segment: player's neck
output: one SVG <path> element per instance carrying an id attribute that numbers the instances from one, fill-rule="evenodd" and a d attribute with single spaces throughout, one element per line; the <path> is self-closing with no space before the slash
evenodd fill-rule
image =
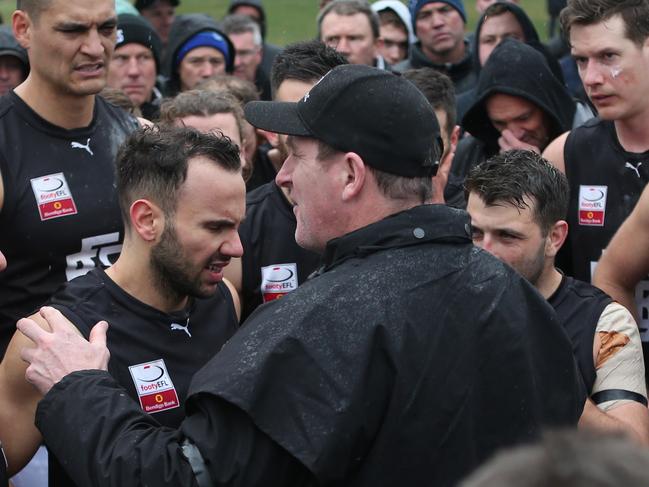
<path id="1" fill-rule="evenodd" d="M 87 127 L 92 122 L 94 109 L 95 95 L 82 96 L 69 94 L 67 95 L 53 92 L 50 86 L 42 83 L 35 77 L 31 77 L 15 89 L 16 94 L 33 110 L 41 117 L 52 124 L 65 129 L 71 129 Z"/>
<path id="2" fill-rule="evenodd" d="M 551 268 L 546 269 L 536 283 L 536 287 L 540 294 L 547 300 L 554 294 L 559 287 L 563 278 L 562 274 L 552 264 Z"/>
<path id="3" fill-rule="evenodd" d="M 621 146 L 628 152 L 637 153 L 642 153 L 649 150 L 649 108 L 643 112 L 627 119 L 619 120 L 614 121 L 617 136 Z"/>
<path id="4" fill-rule="evenodd" d="M 151 267 L 149 256 L 138 252 L 133 252 L 126 239 L 120 256 L 115 264 L 106 270 L 107 275 L 123 290 L 136 299 L 162 312 L 169 313 L 183 309 L 187 304 L 188 296 L 181 296 L 169 291 L 160 283 L 159 278 Z"/>

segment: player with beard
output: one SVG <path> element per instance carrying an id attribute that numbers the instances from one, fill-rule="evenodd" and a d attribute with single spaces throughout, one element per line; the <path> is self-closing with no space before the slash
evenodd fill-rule
<path id="1" fill-rule="evenodd" d="M 468 199 L 467 210 L 471 216 L 474 243 L 510 265 L 535 286 L 554 308 L 573 345 L 573 351 L 589 395 L 579 422 L 579 426 L 613 432 L 623 431 L 643 444 L 649 443 L 649 413 L 647 406 L 643 355 L 638 327 L 628 310 L 592 285 L 564 275 L 555 267 L 555 257 L 567 237 L 568 225 L 565 220 L 568 209 L 569 187 L 564 175 L 533 151 L 513 150 L 495 156 L 473 170 L 465 182 Z"/>
<path id="2" fill-rule="evenodd" d="M 191 128 L 142 129 L 131 135 L 118 155 L 118 194 L 126 231 L 122 253 L 114 265 L 107 270 L 97 269 L 70 282 L 52 297 L 49 304 L 57 308 L 76 324 L 81 335 L 89 338 L 91 327 L 99 320 L 106 320 L 110 325 L 107 344 L 111 352 L 110 371 L 135 400 L 162 425 L 176 428 L 184 417 L 184 403 L 191 376 L 213 356 L 238 328 L 238 299 L 223 279 L 223 269 L 232 257 L 239 257 L 243 254 L 237 228 L 244 215 L 245 187 L 241 174 L 239 151 L 228 139 L 199 133 Z M 15 472 L 31 457 L 40 442 L 40 435 L 34 426 L 34 413 L 40 396 L 24 379 L 25 365 L 18 350 L 31 342 L 23 335 L 16 332 L 0 368 L 0 432 L 7 455 L 10 472 Z M 64 485 L 64 472 L 51 463 L 54 485 Z M 44 324 L 38 313 L 32 317 Z"/>

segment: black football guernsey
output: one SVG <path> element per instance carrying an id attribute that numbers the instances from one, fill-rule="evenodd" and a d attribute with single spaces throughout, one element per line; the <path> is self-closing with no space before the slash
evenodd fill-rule
<path id="1" fill-rule="evenodd" d="M 649 153 L 632 153 L 625 151 L 618 141 L 613 122 L 594 119 L 573 130 L 567 138 L 564 151 L 565 168 L 570 187 L 570 194 L 568 218 L 569 228 L 568 238 L 560 254 L 557 263 L 568 275 L 590 283 L 597 262 L 615 233 L 634 208 L 645 186 L 649 181 Z M 638 325 L 643 343 L 645 363 L 649 357 L 649 280 L 645 279 L 636 286 L 636 301 L 639 319 Z"/>
<path id="2" fill-rule="evenodd" d="M 102 269 L 98 268 L 68 283 L 53 296 L 49 303 L 58 309 L 77 326 L 86 339 L 93 325 L 103 319 L 109 323 L 107 342 L 110 353 L 109 371 L 144 411 L 152 414 L 160 424 L 177 429 L 185 415 L 185 401 L 191 377 L 216 353 L 239 327 L 230 291 L 225 284 L 219 283 L 216 295 L 206 299 L 193 299 L 185 310 L 167 314 L 137 300 L 112 281 Z M 50 486 L 74 485 L 50 456 Z"/>
<path id="3" fill-rule="evenodd" d="M 609 296 L 597 288 L 585 282 L 577 280 L 567 276 L 563 276 L 560 286 L 548 300 L 556 312 L 560 323 L 566 332 L 572 344 L 574 355 L 588 394 L 592 391 L 596 376 L 596 371 L 593 359 L 593 346 L 597 325 L 604 310 L 612 301 Z"/>
<path id="4" fill-rule="evenodd" d="M 91 124 L 86 128 L 66 130 L 51 124 L 40 117 L 14 93 L 0 98 L 0 169 L 4 190 L 4 200 L 0 214 L 0 248 L 7 257 L 8 267 L 0 276 L 0 357 L 4 352 L 15 329 L 15 320 L 31 313 L 50 297 L 63 282 L 84 274 L 97 266 L 107 267 L 116 259 L 121 248 L 123 226 L 115 190 L 114 168 L 117 150 L 128 134 L 137 127 L 137 121 L 122 110 L 97 97 Z"/>
<path id="5" fill-rule="evenodd" d="M 300 247 L 295 240 L 296 220 L 291 206 L 276 183 L 272 181 L 247 194 L 246 217 L 240 228 L 240 234 L 244 250 L 242 261 L 242 322 L 261 304 L 283 296 L 289 292 L 295 290 L 318 266 L 320 259 L 319 255 Z"/>

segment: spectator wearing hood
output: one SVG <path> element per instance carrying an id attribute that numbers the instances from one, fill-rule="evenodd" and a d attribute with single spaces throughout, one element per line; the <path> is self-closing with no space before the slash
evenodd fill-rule
<path id="1" fill-rule="evenodd" d="M 277 55 L 282 49 L 278 46 L 266 42 L 267 30 L 267 18 L 265 10 L 261 0 L 231 0 L 228 10 L 228 14 L 247 15 L 258 23 L 261 32 L 262 40 L 262 58 L 257 70 L 258 71 L 256 76 L 260 79 L 270 79 L 272 66 L 274 60 Z"/>
<path id="2" fill-rule="evenodd" d="M 472 61 L 470 43 L 465 38 L 466 13 L 462 0 L 447 0 L 443 1 L 425 0 L 410 0 L 410 10 L 413 21 L 413 26 L 418 42 L 411 46 L 409 58 L 395 66 L 394 69 L 401 72 L 422 67 L 431 67 L 449 76 L 453 82 L 457 93 L 461 93 L 470 89 L 475 85 L 477 79 Z"/>
<path id="3" fill-rule="evenodd" d="M 573 127 L 580 125 L 593 116 L 589 108 L 573 99 L 566 89 L 549 68 L 546 58 L 531 46 L 512 39 L 506 39 L 494 49 L 481 71 L 476 89 L 476 99 L 462 120 L 462 125 L 471 135 L 463 139 L 458 145 L 445 193 L 446 201 L 457 207 L 465 207 L 463 188 L 464 181 L 471 168 L 499 152 L 514 149 L 526 149 L 541 153 L 552 140 Z"/>
<path id="4" fill-rule="evenodd" d="M 166 90 L 166 96 L 175 96 L 178 92 L 190 90 L 202 81 L 218 74 L 226 73 L 231 74 L 234 69 L 235 50 L 231 41 L 218 27 L 215 21 L 210 16 L 203 14 L 187 14 L 177 17 L 171 29 L 163 66 L 163 73 L 168 79 Z"/>
<path id="5" fill-rule="evenodd" d="M 29 72 L 29 64 L 26 50 L 17 43 L 10 26 L 0 26 L 0 96 L 6 94 L 25 80 Z"/>
<path id="6" fill-rule="evenodd" d="M 494 3 L 499 0 L 476 0 L 475 7 L 479 15 L 482 15 L 488 7 Z M 502 1 L 506 1 L 517 4 L 519 3 L 519 0 L 504 0 Z"/>
<path id="7" fill-rule="evenodd" d="M 397 0 L 380 0 L 371 5 L 372 10 L 379 15 L 379 25 L 381 42 L 378 49 L 379 54 L 383 57 L 388 64 L 394 65 L 408 58 L 409 54 L 410 45 L 416 42 L 416 38 L 412 29 L 412 19 L 408 8 L 401 2 Z"/>
<path id="8" fill-rule="evenodd" d="M 149 120 L 157 118 L 161 96 L 160 91 L 155 87 L 157 75 L 160 69 L 162 44 L 152 25 L 143 17 L 129 14 L 119 14 L 118 19 L 115 50 L 110 62 L 107 79 L 107 86 L 123 91 L 130 99 L 134 107 L 139 108 L 143 117 Z"/>
<path id="9" fill-rule="evenodd" d="M 163 45 L 167 45 L 169 39 L 170 31 L 175 19 L 175 9 L 180 4 L 179 0 L 136 0 L 135 6 L 142 16 L 146 18 L 153 26 L 161 40 Z"/>
<path id="10" fill-rule="evenodd" d="M 561 68 L 557 60 L 552 56 L 541 42 L 535 27 L 525 11 L 517 5 L 511 2 L 499 1 L 486 7 L 477 24 L 473 39 L 474 47 L 472 53 L 475 72 L 479 75 L 481 69 L 491 53 L 501 41 L 509 36 L 531 46 L 543 54 L 551 70 L 560 81 L 564 81 Z M 475 88 L 458 95 L 457 100 L 458 120 L 462 120 L 466 112 L 475 100 Z"/>

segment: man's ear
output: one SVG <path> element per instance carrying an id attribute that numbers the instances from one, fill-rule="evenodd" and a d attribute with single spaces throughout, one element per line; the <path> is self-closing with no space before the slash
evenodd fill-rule
<path id="1" fill-rule="evenodd" d="M 566 240 L 568 233 L 568 223 L 564 220 L 558 220 L 550 229 L 546 238 L 546 244 L 545 253 L 547 257 L 555 257 Z"/>
<path id="2" fill-rule="evenodd" d="M 14 35 L 19 44 L 25 49 L 29 49 L 30 45 L 30 40 L 32 32 L 32 21 L 27 12 L 20 10 L 16 10 L 12 15 L 12 27 Z"/>
<path id="3" fill-rule="evenodd" d="M 341 167 L 341 172 L 340 176 L 344 184 L 342 196 L 343 201 L 348 201 L 358 196 L 361 192 L 366 182 L 368 169 L 359 155 L 353 152 L 349 152 L 344 155 L 344 163 Z"/>
<path id="4" fill-rule="evenodd" d="M 131 204 L 130 211 L 131 228 L 145 241 L 151 243 L 157 242 L 163 231 L 165 226 L 165 217 L 164 213 L 160 207 L 151 201 L 144 199 L 140 199 Z"/>
<path id="5" fill-rule="evenodd" d="M 261 129 L 256 129 L 257 134 L 264 138 L 270 143 L 272 147 L 278 147 L 279 143 L 279 135 L 276 133 L 268 131 Z"/>

